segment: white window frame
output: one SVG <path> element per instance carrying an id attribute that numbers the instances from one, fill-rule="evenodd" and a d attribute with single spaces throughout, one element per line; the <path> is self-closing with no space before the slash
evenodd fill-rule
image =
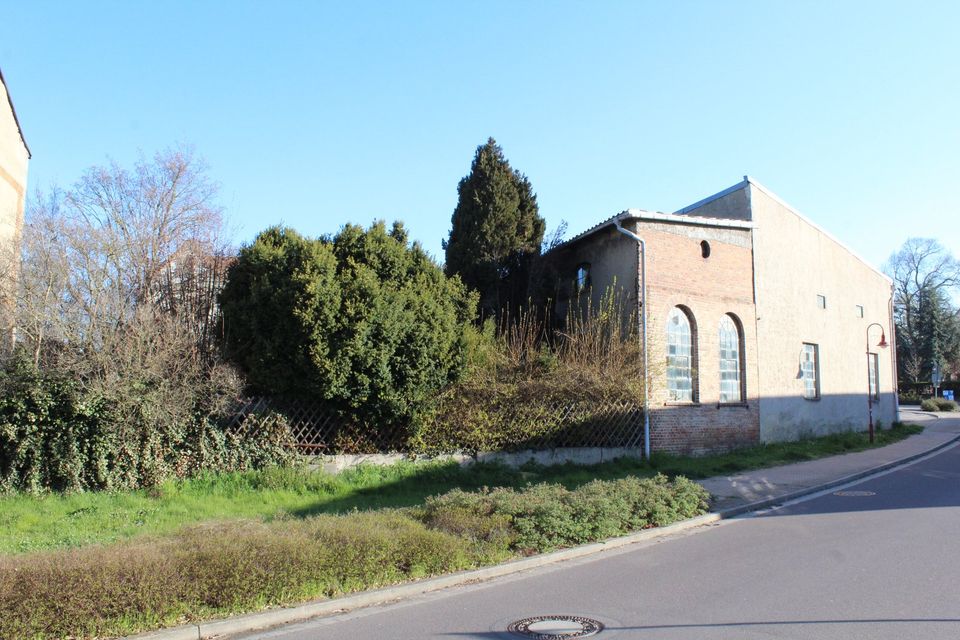
<path id="1" fill-rule="evenodd" d="M 720 321 L 719 332 L 719 403 L 724 404 L 742 404 L 745 400 L 745 396 L 743 372 L 743 338 L 740 324 L 729 314 L 725 314 Z"/>
<path id="2" fill-rule="evenodd" d="M 681 307 L 674 307 L 670 312 L 667 322 L 667 351 L 666 378 L 668 398 L 668 402 L 693 403 L 697 402 L 695 355 L 695 345 L 696 333 L 693 319 Z"/>
<path id="3" fill-rule="evenodd" d="M 821 396 L 819 361 L 819 345 L 812 343 L 803 343 L 803 347 L 801 353 L 801 364 L 802 378 L 804 385 L 803 397 L 808 400 L 819 400 Z"/>

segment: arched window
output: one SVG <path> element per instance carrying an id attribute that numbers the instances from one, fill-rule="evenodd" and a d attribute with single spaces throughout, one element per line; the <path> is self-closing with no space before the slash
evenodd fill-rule
<path id="1" fill-rule="evenodd" d="M 744 401 L 742 378 L 742 337 L 739 324 L 729 315 L 724 315 L 720 323 L 719 335 L 720 403 L 739 403 Z"/>
<path id="2" fill-rule="evenodd" d="M 693 334 L 690 318 L 685 311 L 678 307 L 674 307 L 670 312 L 667 323 L 667 370 L 666 375 L 669 400 L 679 402 L 693 402 L 695 397 L 694 389 Z"/>

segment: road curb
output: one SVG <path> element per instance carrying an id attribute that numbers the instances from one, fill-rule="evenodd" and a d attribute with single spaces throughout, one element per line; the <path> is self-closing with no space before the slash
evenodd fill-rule
<path id="1" fill-rule="evenodd" d="M 960 439 L 958 435 L 951 439 L 927 450 L 828 482 L 789 493 L 710 513 L 662 527 L 650 529 L 604 541 L 515 560 L 493 566 L 450 574 L 338 598 L 176 627 L 127 637 L 125 640 L 210 640 L 230 635 L 267 629 L 285 624 L 301 622 L 312 618 L 405 599 L 455 586 L 488 580 L 560 562 L 597 554 L 602 552 L 683 532 L 754 511 L 778 505 L 808 495 L 846 484 L 908 463 L 957 443 Z"/>
<path id="2" fill-rule="evenodd" d="M 303 621 L 311 618 L 404 599 L 454 586 L 483 581 L 540 567 L 562 561 L 574 559 L 670 535 L 717 522 L 723 518 L 719 513 L 709 513 L 698 517 L 604 541 L 519 559 L 488 567 L 439 576 L 396 586 L 363 592 L 353 595 L 286 608 L 271 610 L 129 636 L 125 640 L 206 640 L 244 632 L 262 630 L 284 624 Z"/>
<path id="3" fill-rule="evenodd" d="M 795 499 L 856 481 L 864 478 L 908 463 L 941 450 L 960 441 L 960 434 L 949 440 L 924 451 L 917 453 L 892 461 L 827 482 L 814 486 L 805 488 L 789 493 L 714 512 L 722 519 L 728 519 L 736 516 L 785 503 Z"/>

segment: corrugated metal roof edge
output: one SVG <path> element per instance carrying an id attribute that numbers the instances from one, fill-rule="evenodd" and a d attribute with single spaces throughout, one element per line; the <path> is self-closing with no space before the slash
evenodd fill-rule
<path id="1" fill-rule="evenodd" d="M 892 284 L 892 279 L 881 270 L 871 264 L 845 244 L 782 199 L 769 189 L 747 174 L 742 181 L 679 210 L 673 214 L 667 214 L 660 212 L 648 212 L 636 209 L 629 209 L 611 217 L 559 245 L 555 249 L 565 247 L 610 225 L 617 219 L 645 218 L 678 223 L 701 224 L 739 228 L 753 228 L 753 222 L 691 216 L 684 214 L 749 185 L 758 189 L 846 251 L 857 260 Z"/>
<path id="2" fill-rule="evenodd" d="M 553 250 L 562 248 L 574 243 L 607 227 L 613 225 L 616 220 L 645 220 L 675 224 L 680 224 L 726 228 L 749 229 L 753 228 L 752 222 L 746 221 L 684 215 L 671 213 L 653 212 L 632 208 L 612 216 L 572 238 L 558 245 Z"/>

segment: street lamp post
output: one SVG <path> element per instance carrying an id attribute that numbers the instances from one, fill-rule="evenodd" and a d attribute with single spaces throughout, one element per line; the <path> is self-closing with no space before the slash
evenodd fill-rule
<path id="1" fill-rule="evenodd" d="M 876 322 L 867 325 L 866 332 L 866 353 L 867 361 L 868 391 L 867 395 L 869 426 L 869 442 L 874 443 L 875 437 L 874 424 L 872 416 L 872 408 L 873 400 L 871 390 L 873 383 L 873 378 L 871 375 L 871 363 L 870 340 L 869 336 L 870 330 L 874 325 L 881 329 L 881 338 L 877 346 L 885 349 L 888 345 L 885 338 L 885 333 L 882 325 Z M 879 377 L 877 371 L 877 394 L 879 397 Z M 879 368 L 879 360 L 876 367 Z"/>

